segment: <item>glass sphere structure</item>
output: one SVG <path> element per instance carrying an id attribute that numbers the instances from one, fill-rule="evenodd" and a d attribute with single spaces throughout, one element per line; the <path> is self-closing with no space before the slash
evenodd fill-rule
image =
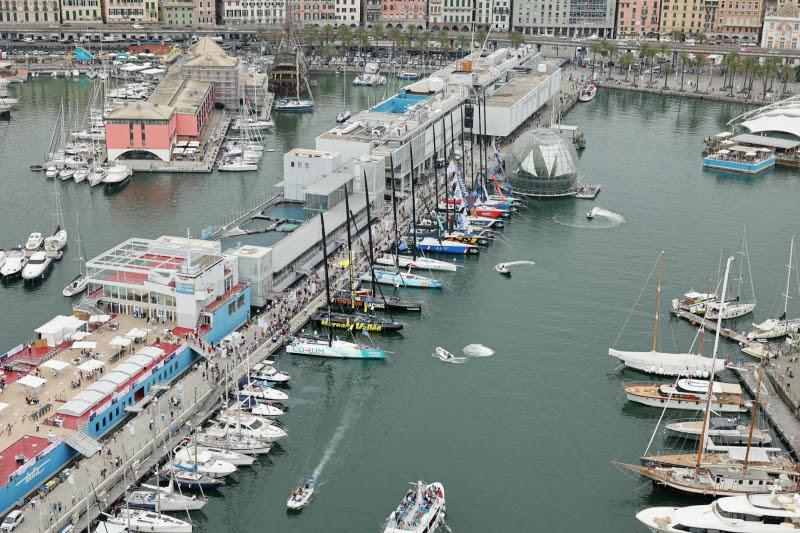
<path id="1" fill-rule="evenodd" d="M 506 155 L 506 173 L 512 187 L 517 191 L 546 196 L 573 195 L 579 174 L 578 157 L 575 149 L 570 141 L 554 130 L 540 128 L 526 132 L 513 142 Z"/>

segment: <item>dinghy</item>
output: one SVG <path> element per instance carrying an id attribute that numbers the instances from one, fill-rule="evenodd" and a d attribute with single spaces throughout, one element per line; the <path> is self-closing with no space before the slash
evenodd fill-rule
<path id="1" fill-rule="evenodd" d="M 290 510 L 296 511 L 300 510 L 308 505 L 314 493 L 315 485 L 315 481 L 314 477 L 310 477 L 304 486 L 301 486 L 294 489 L 290 497 L 287 501 L 287 508 Z"/>

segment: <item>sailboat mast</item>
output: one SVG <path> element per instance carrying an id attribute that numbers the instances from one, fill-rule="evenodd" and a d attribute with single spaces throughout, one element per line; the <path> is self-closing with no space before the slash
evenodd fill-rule
<path id="1" fill-rule="evenodd" d="M 434 183 L 435 193 L 433 205 L 434 205 L 434 212 L 438 209 L 439 194 L 438 189 L 438 170 L 437 166 L 438 162 L 438 153 L 436 140 L 435 123 L 432 123 L 432 131 L 434 154 Z"/>
<path id="2" fill-rule="evenodd" d="M 712 363 L 707 392 L 707 398 L 700 438 L 696 466 L 696 470 L 700 467 L 705 446 L 705 442 L 707 429 L 711 407 L 711 403 L 717 356 L 720 334 L 722 327 L 722 313 L 720 309 L 717 315 L 717 324 L 712 359 Z M 724 301 L 726 295 L 730 266 L 734 258 L 730 256 L 727 260 L 724 276 L 721 297 L 720 301 Z"/>
<path id="3" fill-rule="evenodd" d="M 355 303 L 353 291 L 354 286 L 353 279 L 353 270 L 352 266 L 353 258 L 352 250 L 351 227 L 349 197 L 347 184 L 344 185 L 345 199 L 346 221 L 347 242 L 348 258 L 348 267 L 349 283 L 348 287 L 351 303 L 351 307 L 355 308 Z"/>
<path id="4" fill-rule="evenodd" d="M 751 287 L 752 301 L 753 305 L 755 305 L 756 301 L 754 285 L 753 281 L 752 272 L 749 254 L 749 245 L 747 244 L 746 231 L 746 227 L 745 225 L 743 231 L 744 235 L 743 240 L 744 241 L 745 255 L 747 262 L 747 266 L 750 283 Z"/>
<path id="5" fill-rule="evenodd" d="M 399 271 L 399 234 L 397 216 L 397 207 L 395 183 L 395 174 L 393 160 L 393 156 L 390 155 L 392 190 L 392 199 L 393 215 L 395 239 L 394 246 L 395 266 Z M 414 239 L 413 245 L 416 246 L 416 239 Z"/>
<path id="6" fill-rule="evenodd" d="M 787 266 L 787 276 L 786 287 L 784 295 L 784 308 L 782 320 L 785 320 L 788 309 L 789 289 L 791 274 L 794 251 L 793 253 L 794 237 L 792 237 L 790 243 L 790 247 L 789 262 Z"/>
<path id="7" fill-rule="evenodd" d="M 367 224 L 368 236 L 369 250 L 368 254 L 369 258 L 369 267 L 372 279 L 372 294 L 375 295 L 375 289 L 377 286 L 377 282 L 375 277 L 374 260 L 374 248 L 371 230 L 372 219 L 371 218 L 370 201 L 367 176 L 364 168 L 363 173 L 365 193 L 366 203 Z"/>
<path id="8" fill-rule="evenodd" d="M 332 343 L 331 306 L 330 289 L 330 282 L 327 258 L 327 251 L 326 234 L 324 220 L 324 212 L 320 209 L 320 218 L 322 237 L 322 241 L 323 261 L 325 278 L 326 294 L 326 303 L 328 315 L 328 343 L 330 347 Z"/>
<path id="9" fill-rule="evenodd" d="M 750 426 L 748 431 L 748 435 L 745 454 L 743 464 L 743 469 L 746 471 L 748 467 L 750 450 L 751 452 L 753 434 L 757 420 L 759 407 L 759 397 L 761 386 L 762 375 L 759 371 L 760 367 L 756 369 L 757 375 L 755 391 L 754 403 Z M 764 360 L 762 359 L 762 365 Z"/>
<path id="10" fill-rule="evenodd" d="M 409 147 L 411 166 L 411 177 L 410 175 L 411 183 L 412 209 L 412 237 L 413 239 L 412 254 L 413 259 L 415 262 L 417 257 L 416 252 L 416 242 L 417 237 L 416 232 L 416 200 L 414 172 L 413 146 L 409 143 Z"/>
<path id="11" fill-rule="evenodd" d="M 652 335 L 652 350 L 653 352 L 657 351 L 657 346 L 659 330 L 659 318 L 661 298 L 663 279 L 664 260 L 665 252 L 666 251 L 662 250 L 659 259 L 659 273 L 655 307 L 655 311 Z"/>

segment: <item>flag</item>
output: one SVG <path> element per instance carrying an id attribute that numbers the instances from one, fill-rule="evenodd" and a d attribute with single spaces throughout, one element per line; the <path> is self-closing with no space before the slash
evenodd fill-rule
<path id="1" fill-rule="evenodd" d="M 362 329 L 361 332 L 363 336 L 369 337 L 369 334 L 367 330 L 366 329 Z"/>

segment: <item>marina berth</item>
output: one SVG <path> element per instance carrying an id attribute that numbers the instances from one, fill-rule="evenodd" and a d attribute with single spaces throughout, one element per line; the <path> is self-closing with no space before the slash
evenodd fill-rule
<path id="1" fill-rule="evenodd" d="M 706 409 L 706 404 L 710 402 L 711 409 L 718 412 L 726 412 L 739 413 L 747 410 L 742 399 L 741 385 L 723 383 L 716 381 L 712 384 L 705 380 L 679 379 L 677 385 L 671 384 L 637 383 L 624 385 L 624 390 L 628 400 L 637 403 L 653 407 L 698 411 Z M 711 387 L 711 397 L 707 394 Z"/>
<path id="2" fill-rule="evenodd" d="M 174 450 L 174 460 L 171 467 L 177 470 L 195 472 L 213 478 L 222 478 L 231 475 L 237 470 L 235 465 L 219 459 L 209 452 L 201 451 L 197 446 L 191 449 L 184 447 L 179 447 Z"/>
<path id="3" fill-rule="evenodd" d="M 746 445 L 749 440 L 753 446 L 768 446 L 773 442 L 769 431 L 756 427 L 751 430 L 749 425 L 740 424 L 736 418 L 710 417 L 705 433 L 715 445 L 724 445 L 739 446 Z M 703 420 L 670 423 L 665 425 L 666 434 L 672 438 L 698 441 L 703 433 Z"/>
<path id="4" fill-rule="evenodd" d="M 156 486 L 144 484 L 139 488 L 128 492 L 125 497 L 125 503 L 130 507 L 136 509 L 142 509 L 157 512 L 175 512 L 197 510 L 202 509 L 208 502 L 207 498 L 193 494 L 191 495 L 184 495 L 175 491 L 172 482 L 165 486 Z"/>
<path id="5" fill-rule="evenodd" d="M 796 494 L 788 495 L 778 494 L 752 495 L 723 497 L 709 504 L 684 507 L 653 507 L 638 512 L 635 517 L 653 533 L 674 533 L 690 531 L 699 533 L 730 532 L 753 533 L 777 533 L 800 528 L 800 497 Z"/>
<path id="6" fill-rule="evenodd" d="M 297 337 L 290 342 L 286 347 L 286 352 L 290 354 L 345 359 L 385 359 L 385 352 L 379 349 L 353 343 L 336 339 L 331 340 Z"/>

